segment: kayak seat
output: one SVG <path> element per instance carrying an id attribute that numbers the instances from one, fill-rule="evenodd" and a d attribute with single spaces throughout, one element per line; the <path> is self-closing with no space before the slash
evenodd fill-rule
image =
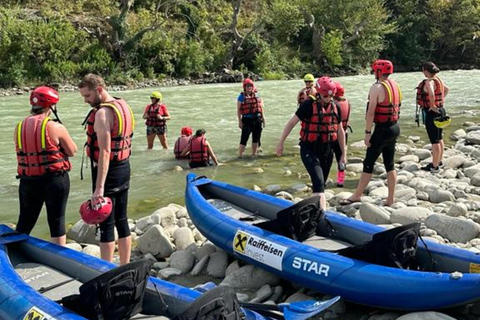
<path id="1" fill-rule="evenodd" d="M 148 273 L 154 263 L 147 260 L 140 260 L 123 265 L 109 271 L 85 283 L 79 289 L 81 294 L 70 295 L 57 302 L 74 312 L 90 320 L 124 320 L 129 319 L 141 311 L 147 282 Z"/>
<path id="2" fill-rule="evenodd" d="M 371 241 L 366 242 L 365 244 L 354 246 L 336 251 L 340 255 L 388 267 L 395 267 L 403 269 L 418 269 L 418 265 L 416 257 L 417 243 L 420 232 L 420 223 L 409 224 L 390 229 L 374 234 Z"/>
<path id="3" fill-rule="evenodd" d="M 305 244 L 323 251 L 331 251 L 333 252 L 350 247 L 353 245 L 345 241 L 330 238 L 317 235 L 316 235 L 309 238 L 303 242 Z"/>
<path id="4" fill-rule="evenodd" d="M 253 225 L 263 229 L 292 239 L 301 242 L 315 235 L 317 227 L 324 218 L 324 211 L 319 208 L 319 196 L 313 196 L 297 203 L 278 212 L 276 218 L 272 220 L 255 224 Z"/>

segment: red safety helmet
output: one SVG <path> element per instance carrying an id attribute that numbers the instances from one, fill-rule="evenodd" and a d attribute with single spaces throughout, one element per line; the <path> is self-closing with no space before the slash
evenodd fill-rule
<path id="1" fill-rule="evenodd" d="M 193 131 L 191 128 L 191 127 L 186 126 L 181 128 L 181 135 L 189 136 L 192 135 Z"/>
<path id="2" fill-rule="evenodd" d="M 382 60 L 380 59 L 375 61 L 372 65 L 372 70 L 375 75 L 377 79 L 381 76 L 385 74 L 392 74 L 394 70 L 393 64 L 391 61 L 387 60 Z"/>
<path id="3" fill-rule="evenodd" d="M 345 93 L 345 89 L 339 82 L 335 81 L 334 81 L 336 88 L 336 92 L 334 96 L 336 98 L 343 97 Z"/>
<path id="4" fill-rule="evenodd" d="M 35 89 L 31 92 L 30 99 L 30 104 L 33 106 L 38 106 L 44 108 L 49 108 L 59 102 L 59 96 L 57 91 L 49 87 L 45 86 L 40 86 Z"/>
<path id="5" fill-rule="evenodd" d="M 112 201 L 109 197 L 105 197 L 103 202 L 100 203 L 96 208 L 92 208 L 90 199 L 82 203 L 79 211 L 82 219 L 85 223 L 90 224 L 98 224 L 104 221 L 108 218 L 112 211 L 113 206 Z"/>
<path id="6" fill-rule="evenodd" d="M 251 86 L 255 87 L 254 84 L 253 80 L 249 78 L 245 79 L 244 78 L 243 85 L 243 89 L 246 90 L 246 86 L 249 85 L 253 85 Z"/>
<path id="7" fill-rule="evenodd" d="M 320 95 L 324 97 L 329 96 L 334 96 L 336 92 L 336 88 L 335 84 L 331 78 L 329 77 L 325 77 L 325 76 L 318 79 L 315 86 L 317 91 Z"/>

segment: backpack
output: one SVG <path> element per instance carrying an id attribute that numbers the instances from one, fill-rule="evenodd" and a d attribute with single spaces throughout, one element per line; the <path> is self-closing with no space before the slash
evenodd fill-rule
<path id="1" fill-rule="evenodd" d="M 148 273 L 154 263 L 146 260 L 140 260 L 123 265 L 109 271 L 85 283 L 79 288 L 80 293 L 66 297 L 59 301 L 63 306 L 84 317 L 90 320 L 125 320 L 130 318 L 141 311 L 147 282 Z"/>
<path id="2" fill-rule="evenodd" d="M 416 261 L 417 242 L 420 232 L 420 222 L 410 224 L 390 229 L 374 234 L 372 240 L 362 245 L 347 248 L 337 251 L 338 254 L 352 258 L 380 265 L 391 267 L 396 267 L 402 269 L 415 269 L 419 267 Z"/>
<path id="3" fill-rule="evenodd" d="M 257 224 L 255 226 L 290 238 L 301 242 L 309 238 L 314 235 L 319 224 L 324 218 L 324 211 L 319 208 L 319 196 L 315 196 L 303 200 L 289 207 L 278 212 L 275 220 L 268 221 Z"/>
<path id="4" fill-rule="evenodd" d="M 187 309 L 174 317 L 170 320 L 241 320 L 246 319 L 244 314 L 239 305 L 234 289 L 229 286 L 218 286 L 208 291 L 188 305 Z"/>

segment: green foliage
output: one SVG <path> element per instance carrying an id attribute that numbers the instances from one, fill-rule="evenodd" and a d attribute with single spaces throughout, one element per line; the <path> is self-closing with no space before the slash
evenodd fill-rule
<path id="1" fill-rule="evenodd" d="M 324 38 L 321 45 L 322 50 L 329 65 L 334 66 L 338 66 L 342 64 L 343 60 L 341 54 L 343 37 L 342 36 L 342 32 L 338 30 L 334 30 L 327 33 Z"/>

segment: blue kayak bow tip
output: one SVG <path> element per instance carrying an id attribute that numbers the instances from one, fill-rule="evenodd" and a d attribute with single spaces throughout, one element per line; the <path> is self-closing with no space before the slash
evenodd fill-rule
<path id="1" fill-rule="evenodd" d="M 314 316 L 319 313 L 325 310 L 336 303 L 340 299 L 340 295 L 333 298 L 325 301 L 317 301 L 313 300 L 301 301 L 290 303 L 282 303 L 278 305 L 280 311 L 282 311 L 286 320 L 304 320 Z"/>

